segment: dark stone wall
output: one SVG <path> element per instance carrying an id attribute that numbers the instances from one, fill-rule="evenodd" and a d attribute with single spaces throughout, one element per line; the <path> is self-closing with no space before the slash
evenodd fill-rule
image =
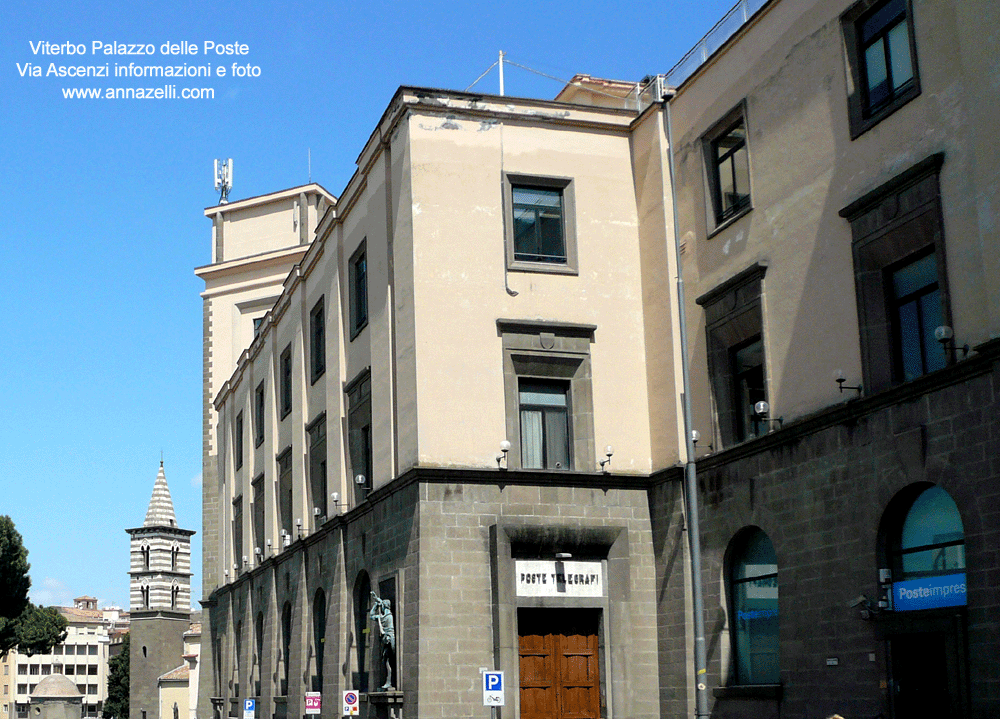
<path id="1" fill-rule="evenodd" d="M 976 357 L 873 397 L 855 399 L 698 462 L 706 630 L 709 659 L 709 686 L 715 696 L 713 716 L 759 716 L 779 710 L 783 719 L 815 719 L 833 714 L 866 717 L 889 712 L 886 636 L 898 622 L 919 620 L 918 612 L 885 613 L 867 622 L 849 602 L 862 593 L 875 600 L 879 595 L 879 527 L 890 501 L 904 488 L 927 481 L 941 486 L 953 497 L 964 521 L 968 607 L 937 612 L 966 632 L 964 653 L 968 672 L 963 716 L 982 718 L 1000 716 L 1000 683 L 996 652 L 1000 638 L 1000 341 L 981 346 Z M 731 654 L 727 623 L 724 575 L 726 550 L 738 530 L 757 525 L 772 539 L 778 560 L 781 684 L 777 699 L 764 697 L 765 691 L 717 690 L 731 684 Z M 680 562 L 673 560 L 679 540 L 676 482 L 666 477 L 650 494 L 658 566 L 661 698 L 664 716 L 679 712 L 674 695 L 686 695 L 677 661 L 685 654 L 680 643 L 677 616 L 684 613 Z"/>
<path id="2" fill-rule="evenodd" d="M 146 719 L 159 719 L 158 677 L 183 664 L 183 635 L 191 626 L 188 618 L 170 618 L 162 617 L 138 618 L 133 614 L 130 627 L 130 719 L 142 719 L 142 710 L 146 711 Z"/>

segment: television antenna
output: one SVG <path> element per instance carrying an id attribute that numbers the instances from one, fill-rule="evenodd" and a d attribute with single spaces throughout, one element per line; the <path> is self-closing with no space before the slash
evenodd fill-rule
<path id="1" fill-rule="evenodd" d="M 217 158 L 214 163 L 215 190 L 220 192 L 220 199 L 219 204 L 227 204 L 229 193 L 232 187 L 233 169 L 233 160 L 231 158 L 221 161 Z"/>

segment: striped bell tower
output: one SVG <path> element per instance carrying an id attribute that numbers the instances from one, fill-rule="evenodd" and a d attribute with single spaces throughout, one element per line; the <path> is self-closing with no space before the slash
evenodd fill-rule
<path id="1" fill-rule="evenodd" d="M 161 461 L 145 519 L 141 527 L 126 530 L 130 537 L 130 719 L 159 719 L 158 678 L 183 663 L 183 633 L 189 629 L 191 606 L 191 538 L 195 531 L 178 528 L 172 500 Z"/>

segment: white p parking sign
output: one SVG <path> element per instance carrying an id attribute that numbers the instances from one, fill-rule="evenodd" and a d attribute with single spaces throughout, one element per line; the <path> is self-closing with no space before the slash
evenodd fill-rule
<path id="1" fill-rule="evenodd" d="M 255 719 L 256 699 L 244 699 L 244 706 L 243 719 Z"/>
<path id="2" fill-rule="evenodd" d="M 505 705 L 504 684 L 502 671 L 487 671 L 483 673 L 483 705 L 492 707 Z"/>

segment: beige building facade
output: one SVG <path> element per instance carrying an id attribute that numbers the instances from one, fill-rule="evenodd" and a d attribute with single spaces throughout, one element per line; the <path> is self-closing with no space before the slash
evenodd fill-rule
<path id="1" fill-rule="evenodd" d="M 212 208 L 213 263 L 196 271 L 205 280 L 204 631 L 198 714 L 236 717 L 250 698 L 259 717 L 301 716 L 318 691 L 324 716 L 339 716 L 341 691 L 359 691 L 363 716 L 470 716 L 484 710 L 480 668 L 505 672 L 507 714 L 522 717 L 648 717 L 692 714 L 700 691 L 715 717 L 907 716 L 928 705 L 940 716 L 988 717 L 1000 707 L 996 663 L 983 659 L 1000 636 L 995 569 L 1000 344 L 996 272 L 998 182 L 993 55 L 972 26 L 998 14 L 990 5 L 897 0 L 820 3 L 775 0 L 740 4 L 676 71 L 632 84 L 578 76 L 553 102 L 407 87 L 396 92 L 357 159 L 358 170 L 338 198 L 314 184 Z M 695 429 L 707 674 L 695 677 L 687 512 L 680 470 L 689 429 Z M 683 426 L 682 369 L 690 361 L 693 427 Z M 389 601 L 393 643 L 374 617 L 373 596 Z"/>

